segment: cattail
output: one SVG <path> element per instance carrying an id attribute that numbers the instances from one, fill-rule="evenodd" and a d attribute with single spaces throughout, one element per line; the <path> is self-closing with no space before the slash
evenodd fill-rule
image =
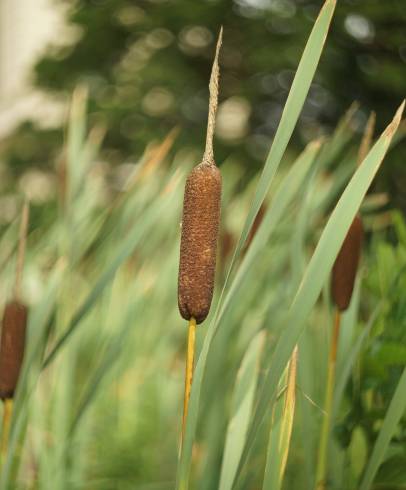
<path id="1" fill-rule="evenodd" d="M 334 264 L 332 272 L 331 287 L 331 293 L 333 301 L 337 308 L 341 311 L 346 310 L 350 303 L 354 286 L 357 270 L 361 252 L 363 237 L 363 227 L 361 218 L 358 214 L 353 221 L 348 231 L 342 246 Z"/>
<path id="2" fill-rule="evenodd" d="M 333 267 L 331 281 L 331 295 L 334 303 L 338 310 L 343 311 L 347 309 L 351 301 L 363 240 L 363 228 L 362 219 L 358 213 L 354 219 L 349 229 Z M 375 113 L 371 112 L 365 128 L 358 154 L 357 164 L 360 165 L 368 153 L 372 140 L 375 123 Z"/>
<path id="3" fill-rule="evenodd" d="M 214 163 L 207 163 L 203 162 L 194 169 L 189 176 L 186 183 L 183 211 L 179 277 L 179 309 L 183 319 L 190 320 L 193 316 L 198 324 L 204 321 L 209 312 L 213 294 L 216 260 L 216 254 L 220 215 L 221 189 L 221 177 L 220 172 Z"/>
<path id="4" fill-rule="evenodd" d="M 213 137 L 218 95 L 218 78 L 219 74 L 218 57 L 221 41 L 221 31 L 220 33 L 210 81 L 210 94 L 209 115 L 206 144 L 206 149 L 201 163 L 192 170 L 187 179 L 185 189 L 183 209 L 178 286 L 178 305 L 181 316 L 187 320 L 194 318 L 197 324 L 203 322 L 209 313 L 213 292 L 215 274 L 217 245 L 220 219 L 221 193 L 221 175 L 214 161 L 213 148 Z"/>
<path id="5" fill-rule="evenodd" d="M 221 175 L 214 161 L 213 144 L 216 110 L 217 112 L 219 73 L 218 57 L 222 39 L 222 28 L 218 40 L 210 79 L 209 92 L 210 90 L 209 109 L 205 151 L 202 162 L 193 169 L 186 180 L 183 209 L 178 286 L 178 305 L 181 316 L 189 322 L 186 361 L 184 399 L 182 429 L 182 447 L 183 442 L 194 368 L 195 336 L 196 324 L 203 322 L 209 313 L 213 294 L 216 263 L 217 246 L 219 231 L 221 199 Z"/>
<path id="6" fill-rule="evenodd" d="M 0 399 L 4 400 L 15 397 L 14 396 L 24 356 L 26 333 L 27 317 L 28 311 L 26 306 L 15 299 L 7 304 L 4 311 L 0 343 Z"/>
<path id="7" fill-rule="evenodd" d="M 29 208 L 28 203 L 25 203 L 22 213 L 17 258 L 17 264 L 14 289 L 14 298 L 5 305 L 1 330 L 0 345 L 0 399 L 4 400 L 13 398 L 18 381 L 21 368 L 23 362 L 25 346 L 28 309 L 20 299 L 22 276 L 29 216 Z"/>

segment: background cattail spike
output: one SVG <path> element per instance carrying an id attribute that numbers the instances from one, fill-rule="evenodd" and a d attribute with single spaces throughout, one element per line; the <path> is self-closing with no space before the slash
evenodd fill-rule
<path id="1" fill-rule="evenodd" d="M 363 239 L 363 227 L 361 218 L 358 214 L 354 219 L 350 227 L 333 267 L 331 283 L 331 293 L 332 299 L 336 307 L 341 311 L 346 310 L 350 303 L 352 295 L 360 257 Z"/>
<path id="2" fill-rule="evenodd" d="M 221 49 L 223 28 L 221 27 L 217 43 L 215 57 L 213 63 L 209 86 L 209 106 L 208 121 L 206 139 L 206 145 L 203 159 L 203 163 L 214 164 L 213 139 L 215 126 L 215 122 L 218 104 L 219 78 L 219 65 L 218 61 L 220 49 Z"/>
<path id="3" fill-rule="evenodd" d="M 15 300 L 8 303 L 5 308 L 3 317 L 0 341 L 0 399 L 3 400 L 13 398 L 17 385 L 24 357 L 28 310 L 26 306 L 18 301 Z"/>

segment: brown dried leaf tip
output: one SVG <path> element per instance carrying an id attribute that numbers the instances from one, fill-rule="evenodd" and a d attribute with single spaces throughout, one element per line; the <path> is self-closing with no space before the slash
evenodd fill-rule
<path id="1" fill-rule="evenodd" d="M 26 331 L 28 311 L 27 307 L 18 301 L 15 300 L 8 303 L 5 308 L 3 318 L 0 345 L 0 399 L 13 398 L 18 381 L 21 367 L 23 362 L 25 346 Z"/>
<path id="2" fill-rule="evenodd" d="M 182 224 L 178 286 L 178 303 L 181 316 L 188 321 L 193 316 L 198 324 L 204 321 L 209 312 L 213 294 L 216 262 L 216 255 L 220 218 L 221 196 L 221 175 L 219 169 L 214 165 L 208 165 L 202 162 L 190 174 L 187 180 L 185 189 Z"/>
<path id="3" fill-rule="evenodd" d="M 331 287 L 331 293 L 333 302 L 340 311 L 346 310 L 350 303 L 354 286 L 358 265 L 361 253 L 363 238 L 363 227 L 361 218 L 358 214 L 353 221 L 348 231 L 342 246 L 334 264 L 332 272 Z"/>

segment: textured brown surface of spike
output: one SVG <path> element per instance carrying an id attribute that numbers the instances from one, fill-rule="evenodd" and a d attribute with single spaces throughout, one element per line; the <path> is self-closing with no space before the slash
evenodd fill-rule
<path id="1" fill-rule="evenodd" d="M 339 310 L 343 311 L 347 309 L 350 303 L 354 286 L 355 279 L 360 258 L 363 239 L 363 227 L 361 217 L 357 215 L 351 225 L 338 255 L 334 264 L 332 272 L 331 289 L 332 300 Z"/>
<path id="2" fill-rule="evenodd" d="M 178 286 L 178 305 L 181 316 L 188 321 L 193 316 L 198 324 L 204 321 L 209 312 L 213 294 L 216 262 L 216 253 L 219 229 L 221 200 L 221 175 L 219 169 L 213 164 L 203 162 L 192 170 L 186 181 L 183 209 Z"/>
<path id="3" fill-rule="evenodd" d="M 0 399 L 13 398 L 17 384 L 24 355 L 27 319 L 28 310 L 26 306 L 17 301 L 13 301 L 6 304 L 4 312 L 2 326 L 0 344 Z"/>

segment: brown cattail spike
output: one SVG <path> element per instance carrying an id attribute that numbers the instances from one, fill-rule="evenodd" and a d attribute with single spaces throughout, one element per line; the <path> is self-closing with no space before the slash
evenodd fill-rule
<path id="1" fill-rule="evenodd" d="M 216 254 L 220 215 L 221 193 L 221 173 L 215 165 L 200 164 L 190 174 L 186 183 L 183 211 L 178 288 L 178 303 L 181 316 L 188 321 L 193 317 L 198 324 L 204 321 L 209 312 L 213 293 L 216 259 Z"/>
<path id="2" fill-rule="evenodd" d="M 331 291 L 332 299 L 337 308 L 341 311 L 347 310 L 351 300 L 356 275 L 361 252 L 363 237 L 363 227 L 361 218 L 358 214 L 353 221 L 348 231 L 342 246 L 334 264 L 332 272 Z"/>
<path id="3" fill-rule="evenodd" d="M 178 286 L 178 303 L 181 316 L 187 320 L 194 318 L 198 324 L 204 321 L 209 312 L 213 294 L 220 215 L 221 199 L 221 174 L 214 162 L 213 147 L 213 138 L 217 106 L 219 70 L 218 59 L 222 38 L 222 30 L 221 28 L 217 44 L 210 82 L 210 97 L 206 147 L 202 162 L 192 170 L 187 179 L 185 189 L 183 209 Z"/>
<path id="4" fill-rule="evenodd" d="M 0 343 L 0 399 L 4 399 L 13 398 L 23 361 L 25 345 L 27 318 L 27 307 L 18 301 L 12 301 L 7 304 L 4 311 Z"/>

